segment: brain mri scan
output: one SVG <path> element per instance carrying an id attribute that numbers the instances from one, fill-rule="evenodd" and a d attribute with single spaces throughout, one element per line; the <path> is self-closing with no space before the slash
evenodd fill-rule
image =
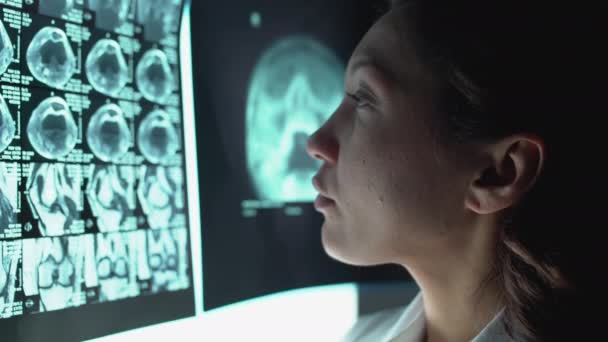
<path id="1" fill-rule="evenodd" d="M 153 293 L 164 291 L 172 291 L 188 287 L 188 279 L 186 275 L 188 266 L 187 255 L 183 252 L 187 250 L 186 243 L 186 233 L 185 229 L 163 229 L 161 230 L 149 230 L 147 233 L 147 263 L 151 277 L 151 289 Z"/>
<path id="2" fill-rule="evenodd" d="M 34 78 L 48 86 L 61 89 L 67 83 L 74 73 L 76 69 L 76 58 L 64 31 L 58 28 L 47 26 L 38 31 L 30 42 L 26 52 L 26 61 L 29 69 Z"/>
<path id="3" fill-rule="evenodd" d="M 138 187 L 137 192 L 138 197 L 150 228 L 157 229 L 166 228 L 173 224 L 177 214 L 183 212 L 184 208 L 184 181 L 182 171 L 179 167 L 142 166 L 140 170 Z"/>
<path id="4" fill-rule="evenodd" d="M 137 140 L 139 149 L 144 157 L 151 163 L 158 164 L 168 164 L 176 154 L 179 148 L 179 136 L 177 130 L 171 121 L 168 114 L 164 111 L 160 109 L 156 109 L 149 113 L 141 122 L 138 129 Z"/>
<path id="5" fill-rule="evenodd" d="M 118 28 L 126 21 L 131 4 L 131 0 L 88 0 L 88 8 L 94 11 L 96 15 L 95 22 L 96 27 L 105 30 L 112 31 Z"/>
<path id="6" fill-rule="evenodd" d="M 138 0 L 137 5 L 137 21 L 144 25 L 144 36 L 147 41 L 158 41 L 162 39 L 177 28 L 179 17 L 179 8 L 181 1 L 179 0 Z"/>
<path id="7" fill-rule="evenodd" d="M 126 120 L 120 107 L 115 104 L 109 103 L 100 107 L 92 116 L 87 128 L 86 138 L 88 145 L 95 156 L 105 162 L 118 162 L 125 154 L 131 145 L 132 137 Z"/>
<path id="8" fill-rule="evenodd" d="M 75 4 L 75 0 L 43 0 L 39 2 L 39 12 L 42 14 L 55 17 L 60 17 L 64 14 L 68 12 L 73 8 Z"/>
<path id="9" fill-rule="evenodd" d="M 89 53 L 86 59 L 85 66 L 86 74 L 89 81 L 93 88 L 99 92 L 108 96 L 117 96 L 122 89 L 126 84 L 128 80 L 128 74 L 127 63 L 119 45 L 115 40 L 109 39 L 102 39 L 97 41 Z"/>
<path id="10" fill-rule="evenodd" d="M 86 189 L 86 196 L 94 216 L 97 218 L 97 226 L 101 232 L 111 232 L 121 230 L 127 230 L 136 228 L 136 223 L 128 220 L 136 206 L 135 182 L 136 180 L 134 167 L 130 166 L 106 165 L 92 165 L 90 168 L 91 172 L 90 179 Z"/>
<path id="11" fill-rule="evenodd" d="M 15 135 L 16 130 L 16 126 L 8 107 L 2 95 L 0 93 L 0 152 L 4 151 L 12 141 Z"/>
<path id="12" fill-rule="evenodd" d="M 76 172 L 70 172 L 69 167 L 74 167 L 77 165 L 69 165 L 58 163 L 33 163 L 27 181 L 26 187 L 28 191 L 27 196 L 29 202 L 32 210 L 39 222 L 39 229 L 42 236 L 58 236 L 68 233 L 73 221 L 78 218 L 78 214 L 81 192 L 80 190 L 82 181 Z"/>
<path id="13" fill-rule="evenodd" d="M 284 202 L 295 201 L 311 201 L 317 195 L 311 184 L 312 178 L 320 166 L 320 162 L 314 160 L 307 155 L 305 149 L 307 138 L 325 122 L 341 102 L 343 90 L 342 77 L 344 69 L 338 58 L 328 49 L 313 39 L 298 36 L 285 38 L 277 42 L 262 55 L 254 69 L 250 82 L 246 108 L 246 148 L 248 169 L 260 199 Z"/>
<path id="14" fill-rule="evenodd" d="M 15 250 L 11 251 L 8 247 L 9 242 L 0 241 L 0 318 L 8 318 L 13 316 L 13 306 L 18 276 L 18 272 L 17 272 L 20 255 L 20 250 Z"/>
<path id="15" fill-rule="evenodd" d="M 39 295 L 38 311 L 52 311 L 80 305 L 84 302 L 81 296 L 81 286 L 83 279 L 85 239 L 91 236 L 70 236 L 68 237 L 61 237 L 30 239 L 23 240 L 23 288 L 26 296 Z"/>
<path id="16" fill-rule="evenodd" d="M 76 123 L 68 105 L 61 97 L 53 96 L 44 100 L 35 108 L 30 117 L 27 127 L 27 135 L 34 150 L 44 157 L 50 159 L 56 159 L 66 156 L 73 149 L 76 144 L 77 138 L 77 128 Z"/>
<path id="17" fill-rule="evenodd" d="M 16 168 L 16 163 L 11 164 L 4 162 L 0 162 L 0 237 L 3 236 L 9 225 L 16 223 L 17 219 L 15 212 L 17 201 L 17 176 L 16 172 L 9 173 L 10 167 Z"/>
<path id="18" fill-rule="evenodd" d="M 9 36 L 1 19 L 0 22 L 0 76 L 6 71 L 8 67 L 11 63 L 14 55 L 14 49 Z"/>
<path id="19" fill-rule="evenodd" d="M 136 81 L 138 88 L 145 99 L 158 103 L 164 103 L 173 90 L 175 81 L 167 58 L 164 52 L 158 49 L 151 49 L 144 53 L 136 67 Z"/>

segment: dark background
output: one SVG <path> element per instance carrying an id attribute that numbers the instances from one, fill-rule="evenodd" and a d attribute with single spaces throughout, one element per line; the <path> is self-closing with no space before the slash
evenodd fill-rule
<path id="1" fill-rule="evenodd" d="M 192 5 L 192 38 L 198 160 L 202 219 L 204 310 L 279 291 L 309 286 L 356 281 L 365 283 L 409 279 L 403 268 L 395 266 L 359 267 L 347 266 L 329 258 L 322 249 L 320 229 L 324 217 L 315 211 L 311 203 L 299 203 L 304 213 L 300 216 L 286 216 L 283 209 L 259 209 L 256 219 L 241 216 L 241 200 L 257 198 L 247 170 L 244 139 L 247 92 L 251 73 L 261 54 L 278 39 L 293 34 L 304 34 L 315 38 L 322 44 L 332 49 L 345 65 L 358 42 L 380 13 L 381 1 L 323 0 L 251 1 L 194 1 Z M 250 23 L 250 14 L 255 11 L 261 14 L 261 26 L 254 29 Z"/>

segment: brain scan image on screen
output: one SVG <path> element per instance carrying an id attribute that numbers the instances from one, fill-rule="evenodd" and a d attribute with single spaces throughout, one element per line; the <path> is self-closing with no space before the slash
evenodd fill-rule
<path id="1" fill-rule="evenodd" d="M 8 67 L 11 63 L 14 55 L 14 49 L 12 43 L 4 25 L 1 19 L 0 22 L 0 76 L 6 71 Z"/>
<path id="2" fill-rule="evenodd" d="M 26 129 L 28 138 L 34 150 L 44 157 L 50 159 L 56 159 L 66 156 L 75 147 L 77 139 L 77 128 L 76 123 L 68 105 L 65 100 L 57 96 L 52 96 L 42 101 L 34 110 L 31 115 Z"/>
<path id="3" fill-rule="evenodd" d="M 144 26 L 144 38 L 149 41 L 158 41 L 162 39 L 168 34 L 177 30 L 180 17 L 180 8 L 181 0 L 137 0 L 137 11 L 136 20 Z"/>
<path id="4" fill-rule="evenodd" d="M 179 167 L 141 166 L 137 191 L 138 198 L 147 220 L 149 226 L 154 229 L 160 229 L 169 227 L 171 223 L 175 223 L 176 215 L 184 211 L 184 181 L 182 171 Z"/>
<path id="5" fill-rule="evenodd" d="M 54 17 L 60 17 L 64 14 L 68 12 L 73 8 L 75 4 L 75 0 L 40 0 L 39 3 L 39 10 L 40 14 L 42 14 Z"/>
<path id="6" fill-rule="evenodd" d="M 89 182 L 86 188 L 86 195 L 93 214 L 96 218 L 98 229 L 102 232 L 110 232 L 135 228 L 134 222 L 127 221 L 136 207 L 135 180 L 136 181 L 134 168 L 130 166 L 106 165 L 95 165 L 90 167 L 91 173 Z"/>
<path id="7" fill-rule="evenodd" d="M 137 234 L 123 233 L 112 233 L 108 234 L 97 234 L 95 240 L 95 260 L 96 273 L 99 286 L 99 301 L 111 301 L 132 296 L 137 294 L 136 271 L 137 264 L 136 260 L 136 242 Z"/>
<path id="8" fill-rule="evenodd" d="M 95 90 L 108 96 L 117 96 L 122 89 L 126 84 L 128 80 L 128 72 L 127 63 L 119 45 L 115 40 L 109 39 L 99 39 L 88 53 L 85 64 L 85 69 L 88 80 Z"/>
<path id="9" fill-rule="evenodd" d="M 39 221 L 39 227 L 40 233 L 44 236 L 56 236 L 63 235 L 68 232 L 73 221 L 78 218 L 78 214 L 81 192 L 81 187 L 82 179 L 75 174 L 69 174 L 68 169 L 69 165 L 57 163 L 33 163 L 28 176 L 26 187 L 28 191 L 27 195 L 28 201 L 35 216 Z"/>
<path id="10" fill-rule="evenodd" d="M 185 229 L 164 229 L 162 230 L 149 230 L 147 233 L 147 262 L 151 277 L 151 289 L 153 293 L 164 291 L 173 291 L 189 287 L 189 279 L 187 274 L 188 266 L 187 246 L 186 233 Z"/>
<path id="11" fill-rule="evenodd" d="M 325 122 L 340 103 L 343 95 L 343 65 L 329 49 L 313 39 L 299 36 L 285 38 L 272 45 L 261 57 L 254 69 L 249 86 L 246 109 L 246 148 L 248 169 L 260 199 L 284 202 L 295 201 L 311 201 L 317 195 L 310 181 L 320 166 L 320 162 L 314 160 L 307 155 L 305 149 L 307 138 Z"/>
<path id="12" fill-rule="evenodd" d="M 58 28 L 47 26 L 38 31 L 30 42 L 26 52 L 26 61 L 29 69 L 34 78 L 43 83 L 55 88 L 61 88 L 67 83 L 74 73 L 76 69 L 76 58 L 64 31 Z"/>
<path id="13" fill-rule="evenodd" d="M 137 141 L 139 149 L 144 157 L 151 163 L 158 164 L 168 164 L 175 156 L 179 148 L 179 138 L 178 133 L 175 127 L 172 123 L 167 113 L 160 109 L 156 109 L 146 115 L 146 117 L 140 122 L 137 134 Z"/>
<path id="14" fill-rule="evenodd" d="M 166 54 L 161 50 L 157 49 L 152 49 L 145 52 L 142 56 L 137 65 L 135 74 L 137 86 L 143 97 L 149 101 L 163 104 L 174 89 L 174 84 L 175 80 L 172 73 Z"/>
<path id="15" fill-rule="evenodd" d="M 103 30 L 113 31 L 121 26 L 126 21 L 131 4 L 131 0 L 88 0 L 87 7 L 95 12 L 95 26 Z"/>
<path id="16" fill-rule="evenodd" d="M 0 93 L 0 152 L 4 151 L 12 141 L 15 135 L 16 130 L 16 126 L 9 109 L 2 95 Z"/>
<path id="17" fill-rule="evenodd" d="M 117 104 L 109 103 L 100 107 L 92 116 L 87 128 L 86 139 L 89 147 L 95 156 L 101 160 L 107 162 L 117 162 L 125 155 L 132 143 L 132 139 L 130 131 L 122 110 Z"/>
<path id="18" fill-rule="evenodd" d="M 18 272 L 17 272 L 20 254 L 21 250 L 12 252 L 7 248 L 8 242 L 0 241 L 0 318 L 10 318 L 13 314 L 12 306 L 14 301 L 17 282 Z"/>
<path id="19" fill-rule="evenodd" d="M 4 235 L 6 229 L 8 229 L 9 225 L 16 223 L 17 219 L 15 211 L 17 203 L 17 173 L 9 174 L 8 169 L 9 164 L 0 161 L 0 238 Z"/>
<path id="20" fill-rule="evenodd" d="M 77 236 L 29 239 L 23 240 L 23 288 L 26 296 L 39 295 L 39 311 L 52 311 L 83 304 L 81 297 L 81 285 L 83 281 L 84 253 L 85 240 L 91 236 Z"/>

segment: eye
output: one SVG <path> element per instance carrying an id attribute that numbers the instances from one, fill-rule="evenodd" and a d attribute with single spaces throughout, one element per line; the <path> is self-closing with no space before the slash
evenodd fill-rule
<path id="1" fill-rule="evenodd" d="M 347 93 L 347 96 L 353 100 L 356 104 L 357 108 L 364 108 L 370 105 L 370 102 L 366 96 L 360 91 L 358 91 L 354 93 Z"/>

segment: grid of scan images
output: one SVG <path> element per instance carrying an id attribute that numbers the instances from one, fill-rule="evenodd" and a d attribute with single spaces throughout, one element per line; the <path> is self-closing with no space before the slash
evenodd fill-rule
<path id="1" fill-rule="evenodd" d="M 178 42 L 182 0 L 0 0 L 0 319 L 186 289 L 191 286 L 190 258 L 187 227 Z"/>

